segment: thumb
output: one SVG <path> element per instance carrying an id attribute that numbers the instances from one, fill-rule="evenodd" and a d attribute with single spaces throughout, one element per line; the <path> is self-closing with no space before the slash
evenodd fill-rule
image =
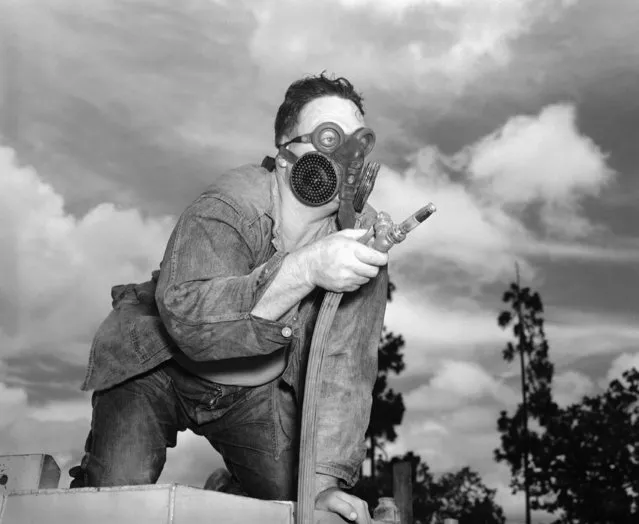
<path id="1" fill-rule="evenodd" d="M 349 238 L 356 239 L 362 238 L 361 237 L 369 230 L 365 229 L 355 229 L 347 228 L 349 229 L 344 229 L 337 232 L 336 234 Z"/>

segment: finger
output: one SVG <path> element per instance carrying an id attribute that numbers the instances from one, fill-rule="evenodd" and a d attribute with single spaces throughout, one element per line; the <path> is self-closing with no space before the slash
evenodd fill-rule
<path id="1" fill-rule="evenodd" d="M 358 239 L 362 237 L 369 230 L 365 229 L 344 229 L 334 234 L 349 238 Z"/>
<path id="2" fill-rule="evenodd" d="M 375 231 L 373 227 L 370 227 L 365 234 L 358 238 L 358 242 L 359 242 L 365 245 L 369 245 L 370 246 L 374 241 L 374 235 Z"/>
<path id="3" fill-rule="evenodd" d="M 344 292 L 352 292 L 357 290 L 369 281 L 369 279 L 362 277 L 356 279 L 354 278 L 347 284 L 343 285 L 341 289 Z"/>
<path id="4" fill-rule="evenodd" d="M 369 278 L 365 276 L 360 276 L 360 277 L 356 279 L 355 283 L 356 283 L 358 287 L 362 286 L 366 284 L 370 281 L 370 278 Z"/>
<path id="5" fill-rule="evenodd" d="M 370 273 L 370 268 L 375 266 L 368 266 L 363 264 L 353 268 L 351 273 L 348 278 L 349 283 L 353 283 L 359 285 L 363 285 L 369 282 L 371 277 L 367 275 Z"/>
<path id="6" fill-rule="evenodd" d="M 388 262 L 388 254 L 380 252 L 370 247 L 360 244 L 354 251 L 355 256 L 363 263 L 378 266 L 385 266 Z"/>
<path id="7" fill-rule="evenodd" d="M 354 505 L 349 502 L 342 497 L 334 496 L 336 497 L 331 497 L 328 503 L 328 510 L 337 513 L 347 520 L 351 521 L 355 521 L 358 517 L 358 513 Z"/>
<path id="8" fill-rule="evenodd" d="M 372 521 L 368 509 L 368 505 L 365 501 L 354 496 L 343 492 L 339 492 L 335 495 L 342 500 L 350 504 L 353 508 L 356 514 L 355 520 L 356 524 L 370 524 Z"/>
<path id="9" fill-rule="evenodd" d="M 359 276 L 364 277 L 368 280 L 374 278 L 378 275 L 380 268 L 377 266 L 365 264 L 360 264 L 355 267 L 353 271 Z"/>

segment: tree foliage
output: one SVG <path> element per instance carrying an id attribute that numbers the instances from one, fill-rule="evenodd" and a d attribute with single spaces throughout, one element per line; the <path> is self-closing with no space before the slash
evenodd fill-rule
<path id="1" fill-rule="evenodd" d="M 512 417 L 503 410 L 497 422 L 501 436 L 501 448 L 494 451 L 496 460 L 505 462 L 511 467 L 513 491 L 524 489 L 524 456 L 529 453 L 529 484 L 532 508 L 545 510 L 557 515 L 556 524 L 626 524 L 639 521 L 639 372 L 635 369 L 626 372 L 622 380 L 614 380 L 603 393 L 589 397 L 564 408 L 559 408 L 552 398 L 552 381 L 554 368 L 549 359 L 549 346 L 544 332 L 543 305 L 539 294 L 513 283 L 502 298 L 511 308 L 499 314 L 498 323 L 503 329 L 511 325 L 516 343 L 508 343 L 503 353 L 504 360 L 511 362 L 517 354 L 524 355 L 526 406 L 520 403 Z M 536 430 L 526 432 L 526 415 L 536 422 Z"/>
<path id="2" fill-rule="evenodd" d="M 485 486 L 478 474 L 467 467 L 453 473 L 447 473 L 436 479 L 426 463 L 422 462 L 421 458 L 412 452 L 408 452 L 404 456 L 394 457 L 388 461 L 378 461 L 378 470 L 376 478 L 367 477 L 361 480 L 355 488 L 354 493 L 368 502 L 370 509 L 376 507 L 379 497 L 392 495 L 392 477 L 393 465 L 398 461 L 408 461 L 412 464 L 413 510 L 415 524 L 441 524 L 448 518 L 456 519 L 461 524 L 503 524 L 505 520 L 502 509 L 494 501 L 495 491 Z"/>
<path id="3" fill-rule="evenodd" d="M 387 330 L 384 326 L 378 350 L 378 374 L 373 390 L 373 399 L 369 424 L 365 435 L 369 441 L 369 456 L 372 460 L 372 471 L 376 473 L 374 452 L 383 448 L 384 441 L 393 442 L 397 437 L 395 427 L 401 424 L 405 408 L 401 393 L 396 392 L 388 386 L 388 379 L 389 373 L 400 374 L 404 368 L 402 349 L 405 343 L 403 337 Z M 389 302 L 395 289 L 394 284 L 389 282 L 387 298 Z"/>
<path id="4" fill-rule="evenodd" d="M 627 524 L 639 522 L 639 371 L 632 369 L 625 372 L 622 379 L 613 381 L 602 394 L 583 398 L 580 402 L 559 410 L 555 417 L 550 420 L 535 452 L 534 459 L 538 469 L 534 479 L 540 493 L 545 493 L 537 505 L 542 509 L 562 514 L 554 523 L 561 524 Z"/>
<path id="5" fill-rule="evenodd" d="M 544 329 L 543 304 L 540 295 L 526 287 L 522 287 L 517 283 L 513 283 L 503 296 L 503 301 L 510 306 L 509 310 L 502 311 L 498 318 L 498 325 L 504 329 L 511 326 L 516 343 L 508 342 L 502 357 L 509 363 L 517 356 L 523 358 L 523 371 L 525 378 L 523 386 L 527 404 L 520 403 L 512 416 L 505 411 L 501 412 L 497 424 L 501 439 L 501 448 L 495 450 L 495 459 L 509 464 L 512 476 L 511 485 L 515 491 L 524 489 L 525 485 L 524 472 L 527 453 L 533 454 L 540 444 L 540 435 L 538 431 L 530 430 L 528 426 L 528 419 L 536 420 L 541 427 L 546 426 L 548 422 L 556 413 L 558 409 L 552 398 L 551 387 L 554 368 L 548 357 L 549 347 Z M 536 472 L 533 460 L 528 478 L 533 478 Z M 533 499 L 541 493 L 535 492 L 535 485 L 531 483 L 531 493 Z"/>
<path id="6" fill-rule="evenodd" d="M 405 409 L 401 393 L 396 393 L 393 389 L 388 387 L 388 376 L 390 372 L 399 373 L 404 369 L 403 356 L 400 349 L 404 346 L 404 340 L 402 336 L 388 332 L 384 329 L 382 340 L 378 352 L 378 374 L 373 391 L 373 401 L 370 421 L 367 431 L 367 437 L 374 436 L 380 445 L 379 438 L 393 443 L 397 436 L 395 429 L 401 423 Z"/>
<path id="7" fill-rule="evenodd" d="M 438 513 L 446 517 L 456 519 L 459 524 L 494 523 L 504 523 L 505 519 L 502 509 L 494 501 L 495 491 L 484 485 L 479 475 L 467 466 L 455 473 L 448 473 L 442 476 L 437 482 L 434 490 L 437 494 L 441 504 Z"/>

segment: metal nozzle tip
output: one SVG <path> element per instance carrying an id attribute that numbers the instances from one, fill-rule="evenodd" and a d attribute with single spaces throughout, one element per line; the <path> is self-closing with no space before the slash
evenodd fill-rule
<path id="1" fill-rule="evenodd" d="M 416 213 L 415 218 L 418 222 L 422 222 L 436 211 L 436 206 L 431 202 L 424 207 L 419 211 Z"/>

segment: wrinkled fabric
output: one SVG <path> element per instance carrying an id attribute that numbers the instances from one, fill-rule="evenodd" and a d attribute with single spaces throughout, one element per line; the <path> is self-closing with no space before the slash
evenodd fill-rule
<path id="1" fill-rule="evenodd" d="M 175 356 L 208 363 L 232 357 L 266 355 L 285 348 L 289 360 L 282 378 L 302 399 L 305 368 L 313 332 L 324 291 L 317 289 L 281 318 L 273 321 L 253 316 L 251 311 L 277 274 L 286 254 L 279 238 L 279 215 L 275 176 L 255 165 L 246 165 L 231 171 L 217 181 L 183 212 L 171 234 L 160 269 L 148 282 L 113 287 L 113 309 L 99 327 L 92 344 L 87 374 L 81 389 L 102 391 L 151 370 Z M 384 266 L 377 277 L 355 292 L 345 294 L 336 315 L 328 342 L 322 388 L 318 408 L 317 472 L 337 477 L 345 487 L 354 484 L 365 455 L 365 432 L 369 421 L 373 387 L 377 372 L 377 353 L 386 304 L 388 276 Z M 367 228 L 375 221 L 376 212 L 367 204 L 355 227 Z M 338 230 L 333 215 L 324 220 L 316 239 Z"/>
<path id="2" fill-rule="evenodd" d="M 182 370 L 176 362 L 168 361 L 152 371 L 138 376 L 115 387 L 93 394 L 93 417 L 81 466 L 70 472 L 74 478 L 72 487 L 102 487 L 126 485 L 152 484 L 158 481 L 166 461 L 167 448 L 176 446 L 178 432 L 188 429 L 206 438 L 222 456 L 229 471 L 249 497 L 272 500 L 294 500 L 296 494 L 298 451 L 296 432 L 298 421 L 296 401 L 291 389 L 282 381 L 276 380 L 259 387 L 247 387 L 216 384 Z"/>

